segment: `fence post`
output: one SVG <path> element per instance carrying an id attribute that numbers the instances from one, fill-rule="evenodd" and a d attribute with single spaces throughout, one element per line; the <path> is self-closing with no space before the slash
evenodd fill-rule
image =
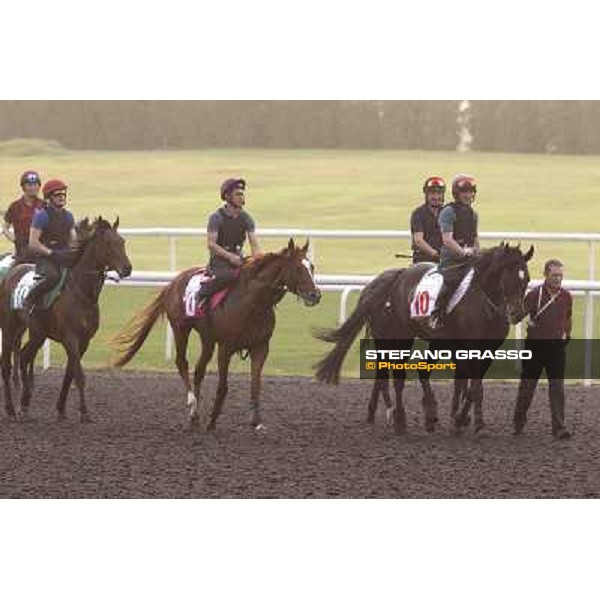
<path id="1" fill-rule="evenodd" d="M 47 370 L 50 366 L 51 362 L 50 343 L 50 339 L 46 339 L 43 346 L 43 370 Z"/>
<path id="2" fill-rule="evenodd" d="M 593 325 L 593 307 L 594 299 L 591 291 L 585 291 L 585 298 L 586 307 L 585 312 L 585 324 L 584 328 L 585 334 L 585 347 L 584 370 L 584 386 L 589 387 L 591 384 L 592 362 L 592 341 L 594 336 Z"/>

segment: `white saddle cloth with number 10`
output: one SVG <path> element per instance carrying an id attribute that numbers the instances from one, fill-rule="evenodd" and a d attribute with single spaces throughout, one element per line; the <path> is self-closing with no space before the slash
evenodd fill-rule
<path id="1" fill-rule="evenodd" d="M 426 271 L 417 285 L 410 305 L 411 309 L 411 318 L 422 318 L 429 317 L 436 303 L 443 281 L 443 276 L 438 270 L 437 266 L 433 266 Z M 464 296 L 470 285 L 474 274 L 474 269 L 470 268 L 449 301 L 447 308 L 447 313 L 453 312 L 452 311 Z"/>

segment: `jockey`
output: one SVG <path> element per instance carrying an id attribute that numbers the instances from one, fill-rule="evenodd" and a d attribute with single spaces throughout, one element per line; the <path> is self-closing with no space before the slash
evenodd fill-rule
<path id="1" fill-rule="evenodd" d="M 465 273 L 465 269 L 468 265 L 468 257 L 472 256 L 479 251 L 478 229 L 478 216 L 471 206 L 475 199 L 477 189 L 475 179 L 469 175 L 460 174 L 454 177 L 452 183 L 452 194 L 454 201 L 442 209 L 438 219 L 442 235 L 442 244 L 439 268 L 444 280 L 434 309 L 431 316 L 431 325 L 435 328 L 441 327 L 449 301 Z"/>
<path id="2" fill-rule="evenodd" d="M 32 220 L 36 210 L 43 208 L 44 203 L 38 196 L 40 190 L 41 182 L 39 174 L 34 171 L 25 171 L 20 178 L 20 185 L 23 192 L 22 196 L 18 199 L 11 203 L 4 217 L 3 228 L 3 235 L 15 245 L 15 257 L 20 259 L 26 252 L 28 247 L 29 233 Z M 12 226 L 12 232 L 9 230 Z"/>
<path id="3" fill-rule="evenodd" d="M 434 176 L 426 179 L 423 186 L 423 190 L 425 202 L 413 211 L 410 222 L 412 238 L 413 264 L 430 261 L 439 262 L 439 254 L 442 244 L 442 239 L 438 219 L 439 211 L 443 205 L 446 186 L 444 180 L 440 177 Z"/>
<path id="4" fill-rule="evenodd" d="M 255 224 L 250 214 L 244 211 L 246 183 L 244 179 L 230 178 L 223 182 L 220 189 L 220 195 L 225 204 L 210 216 L 207 227 L 207 245 L 210 255 L 209 268 L 216 277 L 203 285 L 198 295 L 198 304 L 203 303 L 214 293 L 230 284 L 237 276 L 237 270 L 243 264 L 242 249 L 247 234 L 253 257 L 261 253 L 255 230 Z"/>
<path id="5" fill-rule="evenodd" d="M 59 180 L 48 180 L 43 187 L 43 195 L 47 203 L 46 207 L 35 214 L 31 226 L 29 238 L 29 253 L 36 262 L 36 275 L 40 278 L 27 297 L 24 310 L 30 314 L 35 310 L 37 301 L 60 281 L 61 267 L 71 267 L 78 256 L 78 252 L 71 248 L 77 241 L 74 217 L 65 207 L 67 200 L 67 185 Z"/>

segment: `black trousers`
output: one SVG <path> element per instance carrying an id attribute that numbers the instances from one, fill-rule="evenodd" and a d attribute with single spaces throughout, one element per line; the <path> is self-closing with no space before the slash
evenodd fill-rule
<path id="1" fill-rule="evenodd" d="M 565 428 L 564 419 L 565 402 L 564 379 L 566 360 L 565 342 L 561 340 L 533 340 L 528 338 L 525 343 L 525 350 L 531 350 L 533 355 L 531 360 L 523 361 L 521 376 L 515 409 L 514 422 L 516 429 L 522 429 L 527 420 L 527 414 L 533 398 L 541 373 L 545 371 L 549 384 L 548 391 L 552 422 L 552 430 L 554 435 Z"/>
<path id="2" fill-rule="evenodd" d="M 214 278 L 203 285 L 198 295 L 198 300 L 209 297 L 213 294 L 227 286 L 237 279 L 237 268 L 228 263 L 217 262 L 219 263 L 212 263 L 208 266 L 215 276 Z"/>
<path id="3" fill-rule="evenodd" d="M 469 268 L 470 264 L 463 259 L 459 259 L 455 261 L 446 261 L 445 265 L 440 270 L 443 277 L 443 283 L 437 298 L 435 309 L 435 313 L 439 315 L 444 315 L 449 302 Z"/>

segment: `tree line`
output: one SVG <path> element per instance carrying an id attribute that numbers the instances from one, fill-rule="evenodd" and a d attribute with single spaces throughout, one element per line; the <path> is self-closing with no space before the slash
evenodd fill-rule
<path id="1" fill-rule="evenodd" d="M 132 150 L 237 147 L 283 148 L 377 148 L 443 150 L 455 150 L 459 143 L 459 101 L 434 101 L 0 101 L 0 140 L 19 138 L 38 138 L 55 140 L 68 149 Z M 472 101 L 461 118 L 472 139 L 471 147 L 476 150 L 514 152 L 600 153 L 600 136 L 594 135 L 600 120 L 600 101 Z"/>

